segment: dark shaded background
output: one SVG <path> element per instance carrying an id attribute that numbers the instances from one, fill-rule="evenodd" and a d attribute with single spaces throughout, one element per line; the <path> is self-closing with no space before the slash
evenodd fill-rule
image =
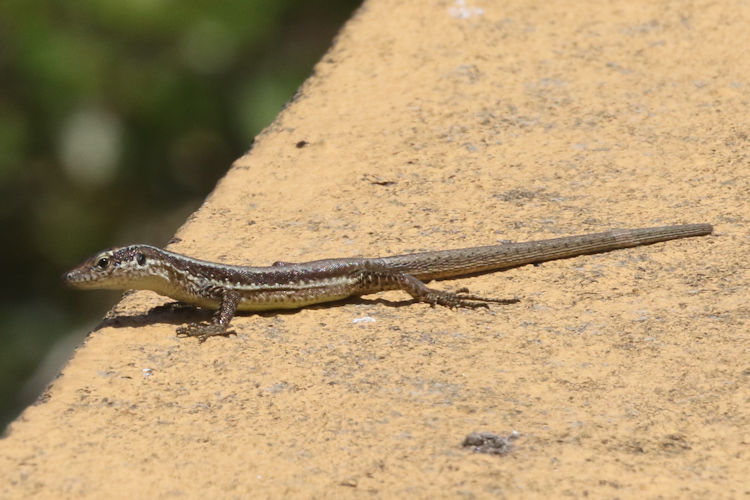
<path id="1" fill-rule="evenodd" d="M 118 294 L 74 292 L 63 287 L 59 278 L 63 271 L 102 248 L 135 242 L 163 245 L 237 158 L 250 148 L 254 136 L 275 117 L 329 46 L 336 32 L 360 2 L 355 0 L 314 1 L 296 0 L 230 0 L 216 3 L 202 0 L 113 2 L 100 0 L 61 1 L 0 2 L 0 209 L 3 273 L 0 307 L 0 429 L 36 397 L 87 332 L 114 301 Z"/>

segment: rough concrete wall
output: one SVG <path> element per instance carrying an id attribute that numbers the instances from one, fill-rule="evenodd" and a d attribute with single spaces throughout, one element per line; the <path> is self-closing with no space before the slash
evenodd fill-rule
<path id="1" fill-rule="evenodd" d="M 740 2 L 542 2 L 369 0 L 351 21 L 294 100 L 227 174 L 203 206 L 179 231 L 172 249 L 203 258 L 258 265 L 335 256 L 376 255 L 534 239 L 626 227 L 692 222 L 714 222 L 715 235 L 548 263 L 436 285 L 445 288 L 468 287 L 485 295 L 523 298 L 517 305 L 455 311 L 409 303 L 399 291 L 295 312 L 243 315 L 232 322 L 238 336 L 197 341 L 175 337 L 175 325 L 205 316 L 187 312 L 148 312 L 165 300 L 149 292 L 131 293 L 112 312 L 117 317 L 92 333 L 38 404 L 25 411 L 0 443 L 2 497 L 302 497 L 363 496 L 438 497 L 478 496 L 737 497 L 749 491 L 748 270 L 750 65 L 748 61 L 750 5 Z M 460 444 L 474 430 L 520 434 L 506 456 L 479 454 Z"/>

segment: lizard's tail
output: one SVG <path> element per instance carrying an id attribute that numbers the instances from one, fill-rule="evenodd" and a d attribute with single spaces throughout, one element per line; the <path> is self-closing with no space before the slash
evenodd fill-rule
<path id="1" fill-rule="evenodd" d="M 712 234 L 713 228 L 711 224 L 687 224 L 681 225 L 633 229 L 616 229 L 605 232 L 519 243 L 511 243 L 454 250 L 435 251 L 406 255 L 400 255 L 378 259 L 387 268 L 404 272 L 422 280 L 430 280 L 498 270 L 529 264 L 631 247 L 682 238 Z"/>

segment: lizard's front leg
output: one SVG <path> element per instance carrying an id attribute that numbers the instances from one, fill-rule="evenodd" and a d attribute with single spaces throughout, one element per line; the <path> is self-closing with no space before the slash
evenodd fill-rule
<path id="1" fill-rule="evenodd" d="M 192 323 L 177 329 L 178 336 L 197 337 L 202 344 L 209 336 L 221 335 L 225 336 L 236 333 L 228 329 L 231 320 L 234 316 L 241 298 L 239 293 L 233 290 L 223 289 L 220 293 L 221 299 L 219 308 L 214 315 L 211 321 L 207 323 L 200 322 L 196 323 Z"/>

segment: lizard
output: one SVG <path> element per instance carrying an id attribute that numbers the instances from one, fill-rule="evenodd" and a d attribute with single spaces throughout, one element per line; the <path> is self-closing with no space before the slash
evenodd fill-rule
<path id="1" fill-rule="evenodd" d="M 239 266 L 200 260 L 149 245 L 138 244 L 104 250 L 63 275 L 63 281 L 74 288 L 85 289 L 150 290 L 183 303 L 216 311 L 211 321 L 188 324 L 177 329 L 178 335 L 198 338 L 202 342 L 212 335 L 230 335 L 229 325 L 237 311 L 258 311 L 296 308 L 389 290 L 402 289 L 417 301 L 451 308 L 464 307 L 468 308 L 487 307 L 489 303 L 508 304 L 519 302 L 518 298 L 492 298 L 471 294 L 465 287 L 453 292 L 428 288 L 425 282 L 502 270 L 519 266 L 649 244 L 675 239 L 712 234 L 713 228 L 711 224 L 686 224 L 682 225 L 617 230 L 534 241 L 415 253 L 376 258 L 333 258 L 300 263 L 278 262 L 266 267 Z"/>

